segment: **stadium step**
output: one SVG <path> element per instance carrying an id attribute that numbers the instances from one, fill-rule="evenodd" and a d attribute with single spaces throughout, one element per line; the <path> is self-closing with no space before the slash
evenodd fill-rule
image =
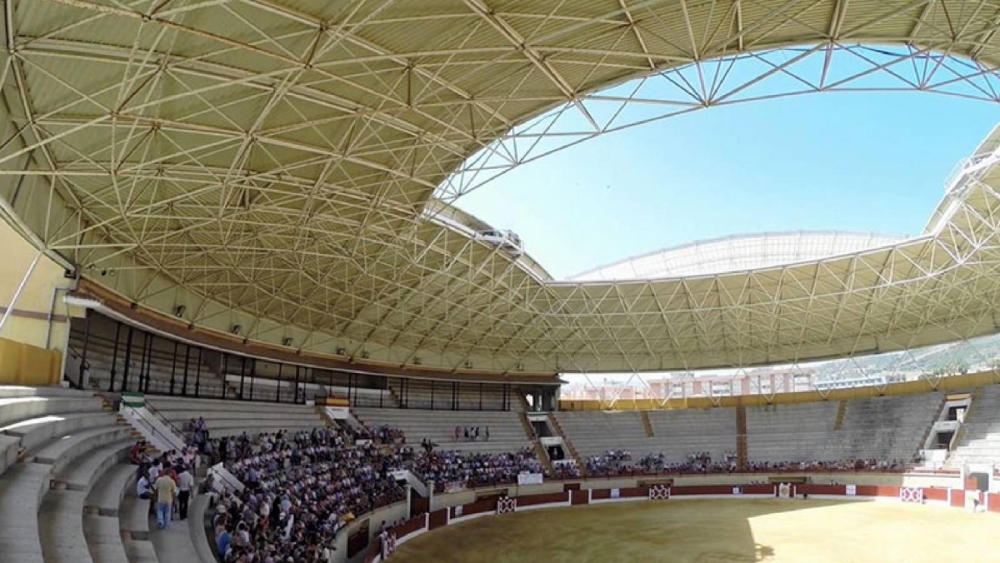
<path id="1" fill-rule="evenodd" d="M 548 413 L 548 420 L 551 427 L 563 441 L 564 445 L 575 462 L 582 475 L 586 471 L 586 466 L 582 463 L 582 459 L 571 441 L 563 430 L 557 419 L 556 419 L 552 413 Z"/>
<path id="2" fill-rule="evenodd" d="M 842 430 L 847 410 L 847 400 L 841 400 L 838 405 L 838 409 L 834 426 L 834 430 L 837 431 Z"/>
<path id="3" fill-rule="evenodd" d="M 654 437 L 655 435 L 654 431 L 649 415 L 648 411 L 642 411 L 641 416 L 647 437 Z"/>
<path id="4" fill-rule="evenodd" d="M 537 439 L 532 442 L 537 456 L 542 465 L 544 470 L 547 475 L 554 475 L 554 467 L 545 449 Z"/>
<path id="5" fill-rule="evenodd" d="M 748 454 L 747 425 L 747 414 L 745 405 L 738 405 L 736 408 L 736 417 L 737 435 L 736 446 L 738 466 L 741 470 L 747 468 Z"/>
<path id="6" fill-rule="evenodd" d="M 536 440 L 535 432 L 533 430 L 529 421 L 526 413 L 522 412 L 518 416 L 527 439 L 532 441 Z"/>

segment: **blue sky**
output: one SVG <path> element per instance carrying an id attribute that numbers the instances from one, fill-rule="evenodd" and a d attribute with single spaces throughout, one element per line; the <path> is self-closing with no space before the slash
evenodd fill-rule
<path id="1" fill-rule="evenodd" d="M 527 251 L 558 279 L 634 255 L 689 242 L 733 234 L 810 229 L 826 229 L 918 235 L 943 193 L 943 180 L 957 162 L 968 155 L 1000 119 L 1000 105 L 925 93 L 824 93 L 708 109 L 598 138 L 523 166 L 459 199 L 457 205 L 495 226 L 514 230 L 524 239 Z"/>

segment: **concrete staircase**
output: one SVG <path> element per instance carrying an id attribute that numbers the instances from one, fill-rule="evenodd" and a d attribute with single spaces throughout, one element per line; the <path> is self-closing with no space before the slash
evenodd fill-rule
<path id="1" fill-rule="evenodd" d="M 736 416 L 737 438 L 736 443 L 738 466 L 741 469 L 746 469 L 748 460 L 747 420 L 746 406 L 739 404 L 736 408 Z"/>
<path id="2" fill-rule="evenodd" d="M 650 419 L 648 411 L 642 411 L 641 416 L 643 424 L 647 437 L 651 438 L 655 436 L 654 430 Z"/>
<path id="3" fill-rule="evenodd" d="M 586 467 L 572 442 L 567 436 L 556 418 L 552 413 L 548 413 L 547 417 L 550 425 L 556 432 L 559 437 L 562 438 L 564 446 L 567 450 L 579 469 L 581 474 L 585 474 Z"/>
<path id="4" fill-rule="evenodd" d="M 843 429 L 844 422 L 847 410 L 847 400 L 841 400 L 838 404 L 838 408 L 835 421 L 833 428 L 835 431 L 839 431 Z"/>

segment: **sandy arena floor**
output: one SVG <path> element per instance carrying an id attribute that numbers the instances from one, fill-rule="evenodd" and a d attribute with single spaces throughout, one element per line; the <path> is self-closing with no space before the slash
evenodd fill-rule
<path id="1" fill-rule="evenodd" d="M 532 511 L 497 517 L 486 517 L 431 532 L 401 545 L 392 563 L 570 563 L 595 562 L 748 563 L 752 562 L 795 563 L 889 563 L 1000 562 L 1000 514 L 971 513 L 956 509 L 885 503 L 760 500 L 675 501 L 630 503 Z"/>

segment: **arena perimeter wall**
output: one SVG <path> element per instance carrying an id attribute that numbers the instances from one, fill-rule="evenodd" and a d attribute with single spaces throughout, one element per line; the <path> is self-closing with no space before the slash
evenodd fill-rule
<path id="1" fill-rule="evenodd" d="M 724 475 L 674 477 L 646 477 L 573 481 L 553 481 L 541 485 L 521 486 L 512 485 L 484 488 L 434 496 L 431 500 L 431 512 L 413 517 L 388 531 L 396 546 L 435 529 L 478 518 L 498 515 L 502 498 L 509 498 L 503 504 L 515 512 L 538 509 L 618 502 L 670 502 L 663 499 L 651 500 L 651 496 L 667 494 L 671 499 L 714 499 L 775 498 L 779 494 L 778 483 L 760 483 L 771 478 L 780 479 L 782 474 L 730 474 Z M 919 491 L 923 504 L 965 508 L 967 495 L 980 494 L 974 491 L 964 492 L 959 474 L 891 474 L 843 472 L 808 474 L 810 482 L 792 484 L 793 495 L 835 500 L 902 502 L 901 498 Z M 381 547 L 377 531 L 379 520 L 376 513 L 371 516 L 373 538 L 367 552 L 351 560 L 377 563 L 382 560 Z M 993 512 L 1000 512 L 1000 494 L 981 493 L 980 500 L 986 509 Z M 789 472 L 786 477 L 807 475 Z M 657 494 L 650 494 L 655 486 Z"/>

